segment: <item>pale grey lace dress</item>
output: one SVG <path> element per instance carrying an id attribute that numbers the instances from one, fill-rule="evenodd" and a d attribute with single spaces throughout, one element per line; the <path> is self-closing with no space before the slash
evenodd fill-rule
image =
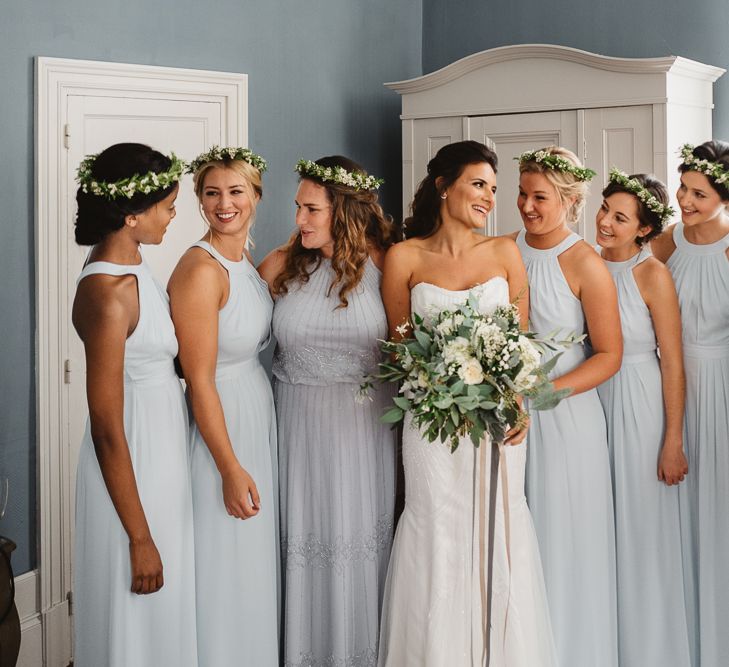
<path id="1" fill-rule="evenodd" d="M 395 483 L 395 434 L 379 420 L 393 392 L 380 386 L 371 393 L 372 401 L 356 402 L 356 393 L 363 376 L 375 368 L 379 357 L 377 339 L 386 337 L 387 325 L 380 294 L 380 271 L 368 260 L 361 284 L 348 296 L 349 306 L 339 309 L 338 289 L 327 295 L 334 274 L 328 260 L 324 260 L 306 284 L 290 286 L 289 292 L 276 300 L 272 328 L 278 344 L 273 367 L 279 443 L 282 551 L 284 567 L 285 666 L 367 666 L 376 664 L 380 611 L 392 538 Z"/>

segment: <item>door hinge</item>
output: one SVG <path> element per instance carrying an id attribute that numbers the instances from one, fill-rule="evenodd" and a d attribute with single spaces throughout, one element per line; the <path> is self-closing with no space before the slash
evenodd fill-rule
<path id="1" fill-rule="evenodd" d="M 72 591 L 68 591 L 66 596 L 68 607 L 68 613 L 70 617 L 73 613 L 73 593 Z"/>
<path id="2" fill-rule="evenodd" d="M 64 362 L 63 371 L 63 376 L 64 384 L 71 384 L 71 360 L 67 358 Z"/>
<path id="3" fill-rule="evenodd" d="M 64 146 L 66 149 L 70 148 L 70 136 L 71 138 L 70 125 L 65 123 L 64 127 L 63 138 L 63 142 Z"/>

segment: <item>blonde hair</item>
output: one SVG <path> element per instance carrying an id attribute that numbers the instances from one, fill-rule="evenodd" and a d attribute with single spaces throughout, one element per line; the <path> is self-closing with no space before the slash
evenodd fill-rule
<path id="1" fill-rule="evenodd" d="M 588 183 L 579 179 L 572 173 L 551 168 L 543 163 L 531 159 L 520 163 L 519 170 L 520 175 L 524 173 L 541 173 L 553 185 L 563 205 L 567 207 L 566 219 L 569 224 L 573 224 L 578 221 L 583 211 L 589 190 Z M 571 163 L 576 167 L 582 168 L 584 166 L 577 156 L 571 151 L 560 146 L 550 145 L 539 150 L 560 157 Z"/>
<path id="2" fill-rule="evenodd" d="M 203 163 L 195 172 L 193 176 L 193 188 L 199 202 L 201 205 L 205 179 L 212 169 L 225 169 L 230 170 L 241 176 L 244 180 L 257 195 L 260 200 L 263 194 L 261 172 L 244 160 L 236 160 L 225 158 L 221 160 L 213 160 Z M 251 192 L 247 191 L 246 193 L 251 203 L 252 213 L 248 230 L 249 243 L 251 248 L 255 247 L 251 234 L 256 220 L 257 203 Z M 207 225 L 207 219 L 203 216 Z"/>

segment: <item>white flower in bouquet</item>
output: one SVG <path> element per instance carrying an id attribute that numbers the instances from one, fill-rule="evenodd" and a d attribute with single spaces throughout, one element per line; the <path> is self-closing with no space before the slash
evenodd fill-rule
<path id="1" fill-rule="evenodd" d="M 459 336 L 445 344 L 443 351 L 443 359 L 446 365 L 450 366 L 454 365 L 458 366 L 462 365 L 472 358 L 472 353 L 470 344 L 468 339 Z"/>
<path id="2" fill-rule="evenodd" d="M 465 362 L 458 370 L 458 375 L 466 385 L 476 385 L 481 384 L 484 380 L 484 373 L 480 363 L 477 359 L 473 358 Z"/>
<path id="3" fill-rule="evenodd" d="M 474 329 L 474 344 L 478 350 L 481 350 L 481 357 L 491 362 L 501 355 L 503 350 L 507 344 L 507 340 L 505 335 L 501 328 L 496 324 L 488 321 L 478 323 Z"/>

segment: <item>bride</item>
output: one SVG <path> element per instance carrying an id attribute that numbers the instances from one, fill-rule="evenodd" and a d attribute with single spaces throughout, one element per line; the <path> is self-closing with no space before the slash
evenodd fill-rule
<path id="1" fill-rule="evenodd" d="M 429 444 L 405 418 L 403 442 L 406 493 L 405 508 L 398 525 L 386 583 L 379 654 L 379 667 L 539 667 L 556 665 L 545 592 L 535 533 L 524 495 L 525 427 L 513 427 L 507 434 L 497 478 L 493 562 L 489 569 L 484 544 L 488 539 L 491 447 L 485 443 L 477 450 L 466 437 L 454 453 L 438 441 Z M 411 218 L 406 221 L 406 241 L 389 249 L 385 260 L 382 291 L 391 336 L 399 336 L 412 311 L 425 316 L 466 300 L 470 291 L 476 294 L 482 313 L 516 299 L 525 326 L 528 312 L 527 276 L 517 246 L 510 238 L 489 238 L 474 232 L 482 230 L 495 203 L 497 158 L 494 152 L 476 141 L 463 141 L 444 146 L 428 164 L 428 174 L 415 193 Z"/>

